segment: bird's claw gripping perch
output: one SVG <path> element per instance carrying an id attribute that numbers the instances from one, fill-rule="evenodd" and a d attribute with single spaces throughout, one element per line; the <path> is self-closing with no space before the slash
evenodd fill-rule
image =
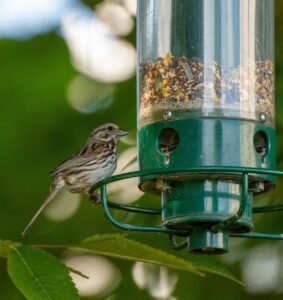
<path id="1" fill-rule="evenodd" d="M 89 198 L 89 200 L 90 204 L 94 205 L 101 204 L 101 196 L 98 192 L 94 191 L 93 192 L 88 194 Z"/>

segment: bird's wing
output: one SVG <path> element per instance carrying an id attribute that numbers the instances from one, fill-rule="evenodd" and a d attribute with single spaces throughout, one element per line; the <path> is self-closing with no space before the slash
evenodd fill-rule
<path id="1" fill-rule="evenodd" d="M 57 166 L 54 170 L 50 172 L 51 176 L 52 177 L 53 177 L 57 174 L 64 171 L 65 170 L 70 168 L 77 167 L 87 164 L 89 162 L 94 160 L 98 153 L 101 153 L 102 149 L 102 145 L 97 145 L 91 144 L 93 145 L 87 145 L 75 154 L 64 161 Z"/>

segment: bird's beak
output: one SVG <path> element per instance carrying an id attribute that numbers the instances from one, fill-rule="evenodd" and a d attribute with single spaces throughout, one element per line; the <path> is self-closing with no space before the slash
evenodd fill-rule
<path id="1" fill-rule="evenodd" d="M 120 129 L 119 128 L 117 135 L 118 137 L 122 137 L 128 135 L 128 132 L 126 130 Z"/>

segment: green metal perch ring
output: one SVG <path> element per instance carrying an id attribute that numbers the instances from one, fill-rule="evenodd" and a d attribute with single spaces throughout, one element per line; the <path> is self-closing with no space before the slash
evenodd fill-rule
<path id="1" fill-rule="evenodd" d="M 182 236 L 189 236 L 190 232 L 186 230 L 172 229 L 160 226 L 150 226 L 134 225 L 123 223 L 115 219 L 108 208 L 113 208 L 130 212 L 137 213 L 157 215 L 161 215 L 161 210 L 145 208 L 141 208 L 113 203 L 107 200 L 107 184 L 118 181 L 135 177 L 141 177 L 146 176 L 147 179 L 153 179 L 160 176 L 186 175 L 196 173 L 212 174 L 217 173 L 236 174 L 240 175 L 242 179 L 240 205 L 237 213 L 212 227 L 213 231 L 217 232 L 224 229 L 229 225 L 237 221 L 242 215 L 249 200 L 248 175 L 255 174 L 277 176 L 283 176 L 283 171 L 257 168 L 233 167 L 221 167 L 213 166 L 209 167 L 195 167 L 175 170 L 161 169 L 152 169 L 125 173 L 109 177 L 100 181 L 91 187 L 91 192 L 99 188 L 101 192 L 101 202 L 103 210 L 108 220 L 115 226 L 123 230 L 129 231 L 152 232 L 164 233 L 169 234 L 171 245 L 177 250 L 186 247 L 186 241 L 179 244 L 175 243 L 175 235 Z M 251 238 L 262 239 L 283 240 L 283 234 L 273 233 L 259 233 L 255 232 L 247 233 L 236 233 L 230 232 L 228 236 L 232 237 Z M 252 211 L 254 214 L 258 213 L 273 212 L 283 210 L 283 205 L 274 205 L 272 206 L 266 206 L 254 207 Z"/>

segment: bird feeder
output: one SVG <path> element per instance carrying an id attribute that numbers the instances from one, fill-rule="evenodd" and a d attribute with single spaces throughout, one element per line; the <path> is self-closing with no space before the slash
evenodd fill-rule
<path id="1" fill-rule="evenodd" d="M 259 238 L 282 239 L 281 234 L 253 233 L 253 213 L 282 210 L 283 206 L 252 207 L 254 195 L 265 193 L 275 188 L 275 176 L 282 176 L 283 172 L 275 171 L 274 82 L 274 0 L 167 0 L 139 0 L 137 20 L 138 58 L 137 81 L 138 155 L 139 171 L 113 176 L 102 181 L 93 188 L 101 187 L 103 209 L 112 223 L 122 229 L 131 230 L 168 233 L 173 248 L 179 249 L 187 246 L 191 252 L 207 254 L 227 253 L 229 236 Z M 146 193 L 157 194 L 161 200 L 160 210 L 132 207 L 107 202 L 106 183 L 138 176 L 140 189 Z M 124 224 L 112 217 L 109 206 L 138 213 L 161 214 L 161 226 L 147 226 Z M 175 235 L 185 237 L 184 241 L 178 244 L 175 239 Z"/>

